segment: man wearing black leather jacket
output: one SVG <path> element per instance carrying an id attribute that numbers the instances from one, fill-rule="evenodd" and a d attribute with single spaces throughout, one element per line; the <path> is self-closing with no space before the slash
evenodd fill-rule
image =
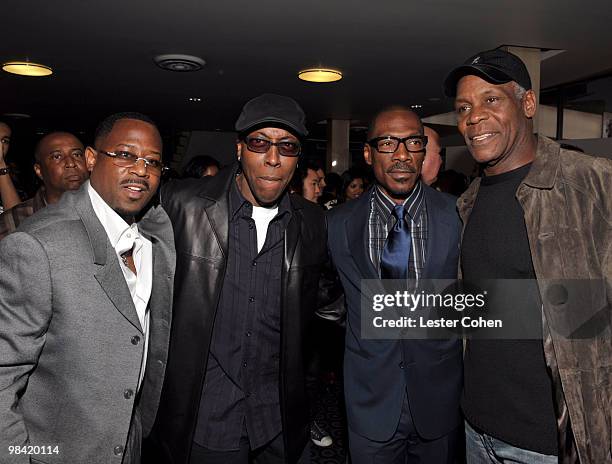
<path id="1" fill-rule="evenodd" d="M 258 463 L 296 463 L 309 437 L 309 414 L 304 381 L 304 349 L 306 328 L 316 304 L 320 270 L 326 259 L 326 229 L 323 210 L 315 204 L 288 193 L 286 188 L 300 159 L 302 138 L 307 135 L 304 113 L 295 101 L 287 97 L 265 94 L 247 102 L 237 122 L 237 163 L 224 169 L 215 177 L 169 183 L 161 193 L 161 203 L 173 222 L 177 252 L 173 325 L 166 377 L 152 442 L 155 447 L 150 460 L 167 463 L 246 463 L 254 459 Z"/>

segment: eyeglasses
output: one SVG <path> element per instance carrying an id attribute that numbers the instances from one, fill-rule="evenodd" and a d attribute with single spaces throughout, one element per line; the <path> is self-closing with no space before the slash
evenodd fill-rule
<path id="1" fill-rule="evenodd" d="M 114 164 L 119 167 L 133 167 L 141 160 L 143 160 L 146 168 L 150 169 L 154 174 L 160 174 L 165 168 L 161 160 L 142 157 L 140 157 L 132 153 L 125 151 L 108 152 L 101 150 L 96 150 L 99 152 L 111 158 L 112 158 Z"/>
<path id="2" fill-rule="evenodd" d="M 255 137 L 245 137 L 243 140 L 250 151 L 257 153 L 265 153 L 269 151 L 272 146 L 276 146 L 280 155 L 288 157 L 295 157 L 299 155 L 301 150 L 301 145 L 297 142 L 288 141 L 274 142 L 266 139 Z"/>
<path id="3" fill-rule="evenodd" d="M 388 136 L 377 137 L 367 141 L 367 144 L 376 149 L 380 153 L 384 153 L 391 154 L 397 151 L 401 143 L 403 143 L 407 151 L 411 153 L 416 153 L 425 152 L 425 148 L 428 140 L 427 136 L 421 135 L 416 135 L 403 138 Z"/>

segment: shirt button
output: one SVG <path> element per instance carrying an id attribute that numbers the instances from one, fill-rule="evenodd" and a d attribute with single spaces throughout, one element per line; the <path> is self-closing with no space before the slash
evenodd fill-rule
<path id="1" fill-rule="evenodd" d="M 130 389 L 126 389 L 124 392 L 124 397 L 125 399 L 129 399 L 133 396 L 134 392 L 134 391 Z"/>
<path id="2" fill-rule="evenodd" d="M 249 302 L 251 302 L 251 303 L 255 301 L 255 299 L 252 295 L 250 298 L 249 296 Z"/>
<path id="3" fill-rule="evenodd" d="M 404 368 L 404 364 L 402 360 L 398 365 L 400 369 L 403 369 Z"/>
<path id="4" fill-rule="evenodd" d="M 127 238 L 131 238 L 131 234 L 129 233 L 126 234 Z"/>
<path id="5" fill-rule="evenodd" d="M 252 334 L 251 331 L 247 331 L 246 334 L 247 337 L 251 337 Z"/>
<path id="6" fill-rule="evenodd" d="M 119 456 L 123 454 L 123 446 L 115 446 L 113 451 L 114 453 L 114 455 Z"/>
<path id="7" fill-rule="evenodd" d="M 134 336 L 131 338 L 131 342 L 133 345 L 137 345 L 140 341 L 140 337 L 138 336 Z"/>
<path id="8" fill-rule="evenodd" d="M 247 367 L 247 362 L 243 362 L 243 367 L 247 368 L 245 367 Z"/>
<path id="9" fill-rule="evenodd" d="M 252 264 L 252 266 L 257 266 L 257 262 L 255 261 L 253 261 Z"/>

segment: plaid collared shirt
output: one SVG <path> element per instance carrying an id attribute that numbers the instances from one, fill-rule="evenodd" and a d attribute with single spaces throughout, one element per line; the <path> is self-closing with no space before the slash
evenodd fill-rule
<path id="1" fill-rule="evenodd" d="M 3 212 L 0 216 L 0 240 L 15 231 L 21 222 L 32 215 L 37 211 L 47 206 L 44 187 L 41 187 L 33 197 Z"/>
<path id="2" fill-rule="evenodd" d="M 419 279 L 422 275 L 426 259 L 427 234 L 428 230 L 426 206 L 422 185 L 419 180 L 404 203 L 407 214 L 404 219 L 409 222 L 412 248 L 408 265 L 408 279 Z M 395 218 L 392 214 L 395 203 L 377 186 L 372 189 L 368 222 L 368 239 L 370 258 L 380 276 L 380 261 L 382 253 L 388 234 L 395 224 Z"/>

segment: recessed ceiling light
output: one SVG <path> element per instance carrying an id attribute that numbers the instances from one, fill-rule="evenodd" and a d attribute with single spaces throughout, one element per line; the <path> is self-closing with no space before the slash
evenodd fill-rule
<path id="1" fill-rule="evenodd" d="M 2 64 L 2 69 L 6 72 L 14 74 L 26 76 L 37 77 L 47 76 L 52 74 L 52 69 L 45 65 L 37 63 L 25 61 L 10 61 Z"/>
<path id="2" fill-rule="evenodd" d="M 343 76 L 341 71 L 332 69 L 316 68 L 306 69 L 299 72 L 298 75 L 299 79 L 310 82 L 324 83 L 327 82 L 333 82 L 341 80 Z"/>
<path id="3" fill-rule="evenodd" d="M 190 97 L 187 99 L 191 102 L 201 102 L 202 100 L 202 98 L 198 97 Z"/>
<path id="4" fill-rule="evenodd" d="M 411 105 L 411 108 L 414 109 L 418 109 L 423 107 L 423 105 L 419 104 L 415 104 Z"/>
<path id="5" fill-rule="evenodd" d="M 180 54 L 165 54 L 154 57 L 154 61 L 160 68 L 171 71 L 182 72 L 191 72 L 200 70 L 205 66 L 206 62 L 201 58 L 195 56 Z"/>

